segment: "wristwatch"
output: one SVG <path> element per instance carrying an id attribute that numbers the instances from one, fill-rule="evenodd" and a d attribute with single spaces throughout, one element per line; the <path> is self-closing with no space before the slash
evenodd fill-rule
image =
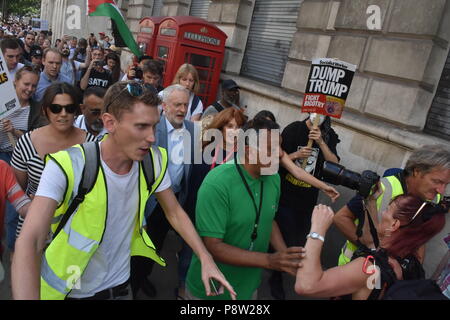
<path id="1" fill-rule="evenodd" d="M 309 233 L 306 237 L 308 238 L 320 240 L 323 242 L 324 242 L 324 237 L 319 234 L 316 232 L 313 232 Z"/>

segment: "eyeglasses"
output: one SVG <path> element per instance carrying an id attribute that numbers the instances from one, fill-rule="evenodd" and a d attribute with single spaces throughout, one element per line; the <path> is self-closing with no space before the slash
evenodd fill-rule
<path id="1" fill-rule="evenodd" d="M 130 82 L 108 103 L 105 108 L 105 112 L 108 112 L 110 106 L 123 92 L 127 90 L 130 95 L 134 97 L 138 97 L 142 95 L 145 91 L 149 91 L 152 93 L 157 94 L 157 90 L 152 85 L 148 84 L 142 84 L 138 82 Z"/>
<path id="2" fill-rule="evenodd" d="M 95 116 L 99 116 L 101 114 L 101 110 L 99 109 L 91 109 L 93 110 L 89 110 L 92 115 Z"/>
<path id="3" fill-rule="evenodd" d="M 61 112 L 63 108 L 67 113 L 71 113 L 72 114 L 76 112 L 78 108 L 78 105 L 74 104 L 64 105 L 54 104 L 50 104 L 49 108 L 52 113 L 57 114 Z"/>
<path id="4" fill-rule="evenodd" d="M 422 204 L 413 216 L 410 221 L 406 225 L 400 226 L 400 228 L 404 228 L 410 226 L 428 204 L 429 207 L 432 207 L 424 214 L 422 214 L 422 219 L 424 222 L 427 221 L 432 218 L 433 215 L 439 212 L 443 212 L 443 207 L 439 205 L 432 202 L 426 201 L 422 203 Z"/>

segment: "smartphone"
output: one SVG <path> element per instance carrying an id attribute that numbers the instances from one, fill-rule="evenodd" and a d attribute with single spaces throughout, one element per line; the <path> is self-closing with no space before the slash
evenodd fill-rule
<path id="1" fill-rule="evenodd" d="M 215 295 L 219 295 L 219 290 L 221 286 L 221 284 L 216 282 L 216 281 L 210 278 L 209 280 L 212 288 L 212 292 L 213 291 Z"/>

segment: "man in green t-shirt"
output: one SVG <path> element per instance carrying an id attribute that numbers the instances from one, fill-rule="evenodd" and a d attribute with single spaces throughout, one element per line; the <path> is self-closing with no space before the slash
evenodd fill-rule
<path id="1" fill-rule="evenodd" d="M 274 218 L 277 208 L 280 195 L 280 178 L 276 168 L 271 175 L 266 175 L 268 167 L 278 160 L 279 148 L 279 126 L 270 120 L 260 119 L 252 121 L 244 127 L 247 136 L 250 129 L 259 138 L 257 147 L 248 144 L 247 139 L 244 149 L 244 154 L 242 158 L 237 157 L 227 163 L 216 168 L 209 173 L 203 182 L 198 194 L 196 210 L 196 227 L 200 236 L 222 272 L 236 291 L 238 299 L 256 299 L 256 291 L 260 284 L 263 268 L 289 272 L 294 275 L 304 254 L 304 249 L 300 247 L 287 248 Z M 201 281 L 201 266 L 198 258 L 194 254 L 187 276 L 187 297 L 194 299 L 230 299 L 230 295 L 226 293 L 213 297 L 207 297 L 204 293 L 204 287 Z M 264 161 L 260 151 L 266 151 L 271 157 L 271 162 Z M 276 251 L 270 254 L 268 252 L 269 242 Z"/>

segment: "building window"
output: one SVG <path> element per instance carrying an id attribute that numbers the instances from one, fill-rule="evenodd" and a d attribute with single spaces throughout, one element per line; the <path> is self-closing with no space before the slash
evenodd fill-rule
<path id="1" fill-rule="evenodd" d="M 298 16 L 299 6 L 302 1 L 296 0 L 278 1 L 280 0 L 256 0 L 254 11 L 248 37 L 247 44 L 241 69 L 241 74 L 265 82 L 275 85 L 280 86 L 281 84 L 292 40 L 297 29 L 296 25 Z"/>
<path id="2" fill-rule="evenodd" d="M 154 0 L 153 8 L 152 12 L 152 16 L 161 16 L 162 9 L 163 5 L 163 0 Z"/>
<path id="3" fill-rule="evenodd" d="M 192 0 L 189 15 L 199 17 L 204 19 L 207 20 L 208 16 L 209 4 L 210 6 L 211 1 L 209 0 Z"/>
<path id="4" fill-rule="evenodd" d="M 425 132 L 445 139 L 450 141 L 450 52 L 443 70 L 439 84 L 428 115 L 426 124 L 424 130 Z"/>

